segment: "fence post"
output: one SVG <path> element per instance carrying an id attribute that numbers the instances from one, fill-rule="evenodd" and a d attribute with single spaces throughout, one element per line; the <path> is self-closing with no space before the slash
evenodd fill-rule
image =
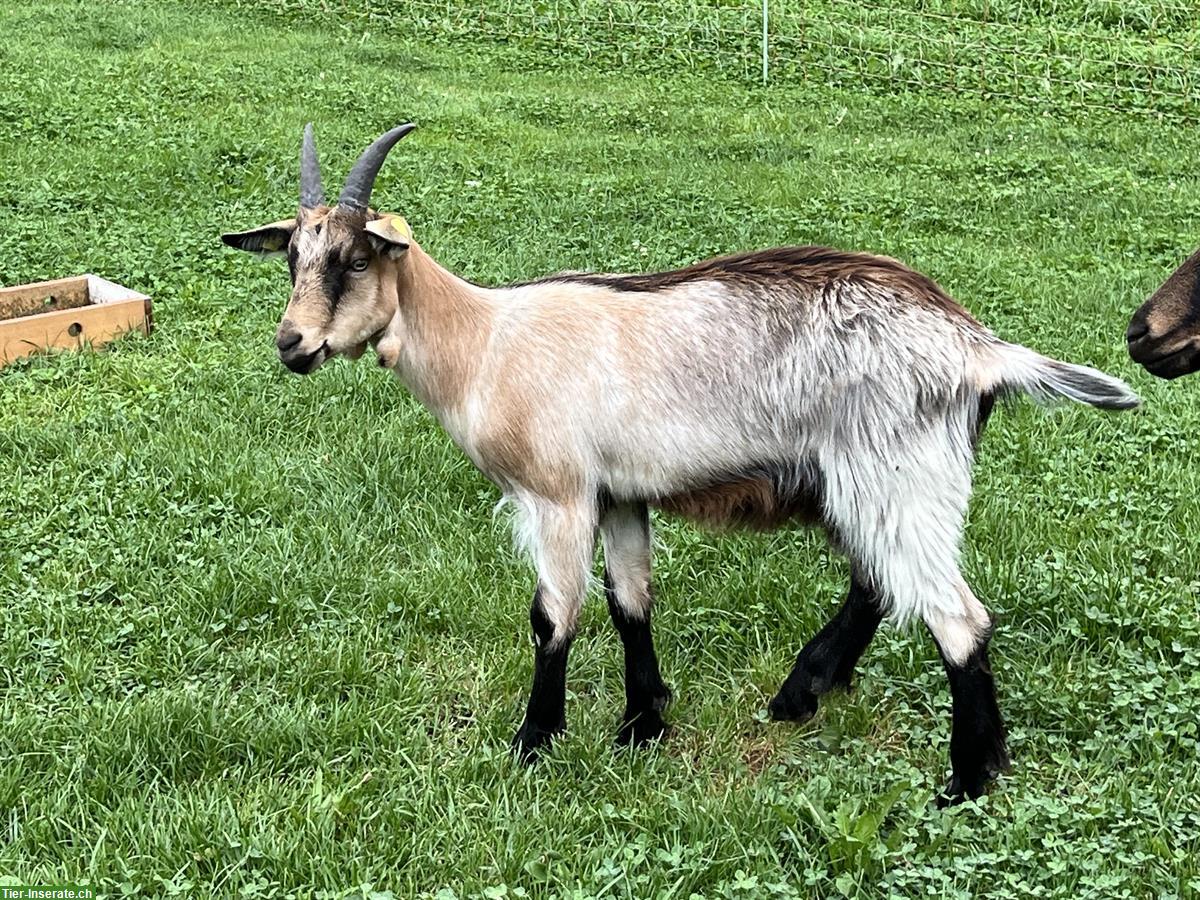
<path id="1" fill-rule="evenodd" d="M 768 23 L 769 19 L 768 4 L 768 0 L 762 0 L 762 37 L 761 42 L 762 64 L 762 81 L 765 86 L 768 82 L 769 74 L 769 59 L 768 52 L 769 34 Z"/>

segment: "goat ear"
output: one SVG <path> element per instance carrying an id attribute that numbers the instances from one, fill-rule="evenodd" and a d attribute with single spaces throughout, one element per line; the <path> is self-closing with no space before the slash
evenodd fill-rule
<path id="1" fill-rule="evenodd" d="M 364 225 L 368 239 L 377 253 L 397 260 L 409 246 L 412 238 L 411 229 L 403 216 L 384 214 L 377 218 L 369 221 Z"/>
<path id="2" fill-rule="evenodd" d="M 277 222 L 246 231 L 221 234 L 221 240 L 228 246 L 265 257 L 285 255 L 291 237 L 297 226 L 296 218 Z"/>

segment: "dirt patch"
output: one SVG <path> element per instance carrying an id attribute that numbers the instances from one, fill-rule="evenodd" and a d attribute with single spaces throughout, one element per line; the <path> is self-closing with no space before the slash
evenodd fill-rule
<path id="1" fill-rule="evenodd" d="M 91 302 L 86 278 L 71 278 L 10 288 L 0 288 L 0 320 L 9 320 L 37 314 L 82 307 Z"/>

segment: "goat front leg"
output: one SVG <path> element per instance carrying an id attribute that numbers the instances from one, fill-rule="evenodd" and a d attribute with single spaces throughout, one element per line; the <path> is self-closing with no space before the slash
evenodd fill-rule
<path id="1" fill-rule="evenodd" d="M 671 691 L 662 680 L 651 634 L 651 609 L 653 601 L 650 579 L 651 545 L 648 511 L 645 503 L 616 503 L 604 512 L 600 523 L 605 562 L 605 589 L 610 615 L 624 647 L 626 704 L 616 739 L 618 744 L 640 746 L 661 736 L 668 730 L 661 714 L 671 700 Z"/>
<path id="2" fill-rule="evenodd" d="M 513 750 L 523 762 L 531 763 L 565 726 L 566 673 L 569 650 L 576 632 L 578 615 L 586 589 L 595 543 L 595 508 L 589 502 L 568 505 L 538 504 L 532 510 L 533 549 L 538 569 L 539 582 L 533 601 L 530 616 L 535 648 L 533 681 L 525 718 L 513 740 Z"/>

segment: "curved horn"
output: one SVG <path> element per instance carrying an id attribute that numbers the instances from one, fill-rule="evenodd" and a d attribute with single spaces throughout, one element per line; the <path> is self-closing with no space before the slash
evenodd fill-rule
<path id="1" fill-rule="evenodd" d="M 308 123 L 304 129 L 301 153 L 300 180 L 300 204 L 303 208 L 312 209 L 325 203 L 318 158 L 313 133 L 313 123 Z"/>
<path id="2" fill-rule="evenodd" d="M 406 123 L 390 130 L 372 143 L 362 154 L 353 167 L 346 179 L 339 200 L 339 205 L 355 211 L 361 212 L 367 209 L 374 182 L 387 154 L 396 143 L 416 127 L 413 123 Z"/>

